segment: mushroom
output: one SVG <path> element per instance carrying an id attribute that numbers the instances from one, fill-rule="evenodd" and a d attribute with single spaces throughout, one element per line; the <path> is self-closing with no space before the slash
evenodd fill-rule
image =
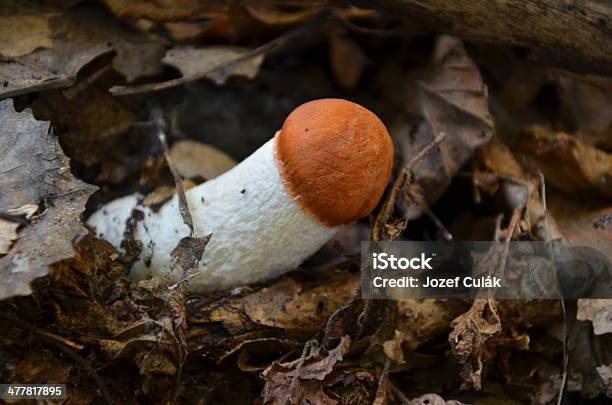
<path id="1" fill-rule="evenodd" d="M 234 287 L 276 277 L 295 268 L 325 244 L 342 225 L 349 224 L 369 214 L 378 203 L 390 178 L 393 160 L 393 145 L 387 130 L 377 115 L 357 104 L 341 99 L 322 99 L 305 103 L 294 110 L 286 119 L 280 131 L 244 161 L 222 175 L 186 191 L 187 203 L 192 216 L 195 235 L 213 234 L 197 269 L 199 275 L 189 280 L 189 291 L 200 292 Z M 141 279 L 151 275 L 166 276 L 175 282 L 185 277 L 181 270 L 170 267 L 171 253 L 181 239 L 190 235 L 190 229 L 182 220 L 176 194 L 158 210 L 141 205 L 142 195 L 135 194 L 107 203 L 90 217 L 88 223 L 98 236 L 120 249 L 125 236 L 131 233 L 141 246 L 140 254 L 132 269 L 133 278 Z"/>

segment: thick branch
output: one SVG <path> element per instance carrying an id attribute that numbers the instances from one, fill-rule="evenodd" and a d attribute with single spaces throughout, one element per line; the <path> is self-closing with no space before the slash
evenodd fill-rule
<path id="1" fill-rule="evenodd" d="M 555 66 L 581 73 L 612 75 L 612 1 L 606 0 L 412 0 L 355 0 L 354 3 L 387 12 L 404 19 L 415 21 L 426 27 L 437 31 L 446 32 L 471 40 L 510 45 L 529 49 L 531 57 Z"/>

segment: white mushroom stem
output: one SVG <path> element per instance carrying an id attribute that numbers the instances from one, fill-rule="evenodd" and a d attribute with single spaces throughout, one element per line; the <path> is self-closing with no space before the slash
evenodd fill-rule
<path id="1" fill-rule="evenodd" d="M 291 113 L 276 136 L 231 170 L 186 192 L 187 204 L 192 217 L 195 236 L 212 235 L 197 269 L 198 274 L 188 280 L 189 291 L 200 292 L 235 287 L 275 277 L 295 268 L 316 251 L 334 235 L 339 226 L 350 223 L 368 214 L 379 200 L 390 177 L 393 157 L 393 148 L 386 128 L 374 114 L 359 105 L 344 100 L 326 99 L 303 104 Z M 141 250 L 131 274 L 138 280 L 151 275 L 166 276 L 175 283 L 185 278 L 184 269 L 171 265 L 171 254 L 181 239 L 190 236 L 190 229 L 182 220 L 176 194 L 157 211 L 141 204 L 142 196 L 132 195 L 108 203 L 91 216 L 88 221 L 98 237 L 105 239 L 119 249 L 127 236 L 141 243 Z"/>
<path id="2" fill-rule="evenodd" d="M 274 137 L 237 166 L 219 177 L 187 190 L 186 195 L 189 209 L 193 219 L 195 235 L 212 234 L 199 269 L 202 274 L 189 281 L 190 290 L 199 291 L 226 288 L 272 278 L 298 266 L 306 258 L 323 246 L 336 232 L 337 228 L 326 228 L 304 212 L 284 189 L 274 157 Z M 174 273 L 170 273 L 170 253 L 183 237 L 189 236 L 190 230 L 182 221 L 178 206 L 178 199 L 175 194 L 158 212 L 138 204 L 141 196 L 131 195 L 111 202 L 90 217 L 88 224 L 95 228 L 98 237 L 105 239 L 115 246 L 120 247 L 126 228 L 126 224 L 135 209 L 144 213 L 144 219 L 137 222 L 134 237 L 142 243 L 142 251 L 131 272 L 135 278 L 142 279 L 152 274 L 168 276 L 175 282 L 184 277 L 180 269 L 174 269 Z"/>

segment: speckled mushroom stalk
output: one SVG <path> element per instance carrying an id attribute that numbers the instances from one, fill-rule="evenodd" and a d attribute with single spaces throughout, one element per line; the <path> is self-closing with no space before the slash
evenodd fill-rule
<path id="1" fill-rule="evenodd" d="M 342 225 L 349 224 L 369 214 L 379 201 L 390 178 L 393 158 L 393 146 L 385 126 L 375 114 L 355 103 L 338 99 L 322 99 L 303 104 L 291 113 L 275 136 L 237 166 L 220 176 L 188 190 L 186 196 L 196 235 L 213 234 L 198 269 L 201 274 L 189 280 L 189 291 L 198 292 L 235 287 L 275 277 L 295 268 L 327 242 Z M 181 271 L 170 267 L 170 254 L 180 240 L 191 232 L 181 219 L 176 195 L 156 211 L 140 204 L 143 196 L 131 195 L 106 204 L 89 218 L 88 223 L 100 238 L 105 239 L 119 249 L 125 236 L 128 219 L 139 218 L 133 229 L 133 237 L 141 242 L 142 250 L 132 270 L 133 278 L 140 279 L 152 275 L 167 276 L 175 282 L 184 277 Z M 143 214 L 133 216 L 138 210 Z"/>

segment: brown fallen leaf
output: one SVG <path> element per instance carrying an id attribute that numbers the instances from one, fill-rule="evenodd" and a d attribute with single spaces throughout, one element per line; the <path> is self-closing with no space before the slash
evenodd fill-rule
<path id="1" fill-rule="evenodd" d="M 564 118 L 569 120 L 570 124 L 574 126 L 576 130 L 582 133 L 587 132 L 605 132 L 612 124 L 612 82 L 607 78 L 598 78 L 589 81 L 587 77 L 578 76 L 559 73 L 555 78 Z"/>
<path id="2" fill-rule="evenodd" d="M 0 98 L 8 97 L 48 89 L 67 87 L 73 84 L 79 71 L 86 65 L 98 57 L 116 51 L 112 62 L 115 69 L 125 76 L 126 80 L 130 82 L 140 77 L 153 75 L 161 72 L 163 68 L 161 61 L 163 54 L 163 47 L 160 41 L 145 38 L 141 33 L 126 30 L 106 12 L 90 8 L 76 8 L 53 16 L 48 20 L 52 31 L 53 46 L 45 49 L 39 49 L 27 55 L 0 60 Z"/>
<path id="3" fill-rule="evenodd" d="M 353 90 L 358 84 L 362 77 L 369 62 L 368 58 L 364 52 L 355 41 L 350 38 L 344 30 L 333 30 L 329 35 L 328 39 L 330 68 L 336 82 L 345 90 Z"/>
<path id="4" fill-rule="evenodd" d="M 182 74 L 184 78 L 205 76 L 220 86 L 231 76 L 242 76 L 251 79 L 255 77 L 264 58 L 263 54 L 256 55 L 239 63 L 230 63 L 238 58 L 247 54 L 250 49 L 235 47 L 219 46 L 200 48 L 189 46 L 180 46 L 168 50 L 162 60 L 166 64 L 176 67 Z"/>
<path id="5" fill-rule="evenodd" d="M 612 155 L 582 142 L 578 139 L 568 134 L 560 132 L 554 133 L 540 126 L 534 126 L 522 131 L 515 145 L 515 150 L 529 158 L 532 164 L 539 168 L 550 183 L 557 188 L 568 193 L 587 191 L 596 191 L 608 197 L 612 196 Z"/>
<path id="6" fill-rule="evenodd" d="M 29 283 L 34 279 L 46 275 L 50 264 L 73 256 L 73 242 L 87 232 L 82 225 L 79 217 L 84 210 L 86 201 L 97 188 L 74 178 L 70 172 L 69 164 L 57 141 L 49 130 L 49 122 L 35 121 L 30 110 L 18 113 L 14 110 L 11 100 L 0 101 L 0 191 L 0 212 L 6 213 L 29 204 L 34 204 L 42 208 L 18 232 L 18 238 L 6 256 L 0 258 L 0 276 L 4 282 L 0 284 L 0 300 L 15 295 L 26 295 L 31 292 Z"/>
<path id="7" fill-rule="evenodd" d="M 577 196 L 571 196 L 558 192 L 556 193 L 549 193 L 548 202 L 548 209 L 564 238 L 570 241 L 605 240 L 612 240 L 612 205 L 606 202 L 602 202 L 591 199 L 586 200 Z"/>
<path id="8" fill-rule="evenodd" d="M 358 286 L 359 279 L 358 274 L 346 273 L 338 273 L 329 278 L 326 282 L 310 287 L 304 283 L 300 283 L 289 277 L 284 278 L 280 281 L 249 296 L 244 299 L 244 308 L 245 312 L 253 322 L 267 326 L 285 329 L 293 334 L 300 332 L 307 335 L 321 329 L 331 314 L 340 306 L 351 299 Z"/>
<path id="9" fill-rule="evenodd" d="M 468 303 L 455 300 L 443 300 L 425 299 L 421 300 L 411 299 L 398 300 L 398 308 L 399 318 L 397 327 L 404 336 L 404 345 L 410 349 L 415 350 L 424 343 L 431 340 L 447 331 L 452 320 L 466 311 L 469 307 Z"/>
<path id="10" fill-rule="evenodd" d="M 495 301 L 490 299 L 476 299 L 469 311 L 463 314 L 457 318 L 451 323 L 452 331 L 449 335 L 449 341 L 452 350 L 458 362 L 462 367 L 460 374 L 463 381 L 462 388 L 479 390 L 482 386 L 483 359 L 486 358 L 486 342 L 501 332 L 502 328 L 500 319 Z"/>
<path id="11" fill-rule="evenodd" d="M 413 170 L 414 181 L 419 192 L 429 204 L 435 202 L 442 194 L 456 173 L 471 156 L 476 149 L 488 143 L 493 134 L 494 128 L 493 116 L 489 112 L 487 90 L 477 67 L 467 54 L 461 41 L 451 37 L 443 36 L 438 39 L 434 53 L 434 69 L 429 77 L 419 83 L 421 90 L 419 96 L 422 120 L 415 129 L 415 135 L 410 139 L 404 139 L 402 153 L 404 163 L 408 162 L 418 151 L 434 140 L 437 135 L 444 133 L 446 137 L 437 151 L 432 152 L 415 164 Z M 418 217 L 423 211 L 423 207 L 414 204 L 407 209 L 406 218 L 411 219 Z"/>
<path id="12" fill-rule="evenodd" d="M 270 26 L 287 26 L 299 24 L 304 22 L 319 12 L 323 3 L 317 4 L 317 0 L 313 2 L 308 2 L 307 6 L 300 9 L 289 11 L 263 5 L 247 5 L 244 10 L 252 17 L 264 24 Z"/>
<path id="13" fill-rule="evenodd" d="M 549 214 L 544 206 L 540 192 L 540 181 L 539 176 L 526 170 L 518 161 L 508 146 L 498 141 L 494 140 L 477 151 L 475 155 L 475 170 L 473 174 L 473 181 L 478 193 L 476 198 L 477 202 L 481 202 L 483 195 L 487 194 L 493 198 L 500 212 L 511 213 L 515 210 L 523 210 L 518 232 L 525 238 L 531 240 L 556 239 L 561 238 L 562 234 L 556 221 L 556 217 Z"/>
<path id="14" fill-rule="evenodd" d="M 146 0 L 134 0 L 130 1 L 120 0 L 100 0 L 115 14 L 120 18 L 133 21 L 144 19 L 154 21 L 178 21 L 182 20 L 191 21 L 206 17 L 210 6 L 204 4 L 198 0 L 179 0 L 171 2 L 153 2 Z M 226 6 L 221 9 L 226 10 Z"/>
<path id="15" fill-rule="evenodd" d="M 0 38 L 4 39 L 0 42 L 0 57 L 11 58 L 27 55 L 40 48 L 48 48 L 53 46 L 52 32 L 49 26 L 49 18 L 51 13 L 33 4 L 28 5 L 29 9 L 21 6 L 26 3 L 10 2 L 2 2 L 0 5 Z"/>
<path id="16" fill-rule="evenodd" d="M 403 364 L 405 361 L 404 353 L 402 345 L 406 339 L 405 334 L 401 331 L 396 329 L 393 338 L 383 343 L 383 350 L 387 357 L 395 363 L 398 364 Z"/>
<path id="17" fill-rule="evenodd" d="M 274 363 L 263 372 L 263 376 L 266 382 L 262 394 L 264 404 L 271 405 L 301 404 L 305 401 L 315 404 L 332 405 L 339 402 L 329 397 L 323 390 L 325 386 L 334 384 L 336 379 L 328 380 L 335 366 L 349 350 L 351 339 L 344 335 L 337 347 L 327 352 L 322 348 L 307 344 L 302 357 L 294 361 L 286 363 Z"/>
<path id="18" fill-rule="evenodd" d="M 403 200 L 403 220 L 415 219 L 427 210 L 427 205 L 433 203 L 442 195 L 452 179 L 461 167 L 472 155 L 476 149 L 488 143 L 494 133 L 494 121 L 489 111 L 487 90 L 477 67 L 467 54 L 461 41 L 447 36 L 441 36 L 435 46 L 433 60 L 433 70 L 419 82 L 416 103 L 419 120 L 405 137 L 396 138 L 401 157 L 401 167 L 407 168 L 409 173 L 401 172 L 390 193 L 390 197 L 385 203 L 375 225 L 375 237 L 380 238 L 385 225 L 395 223 L 391 217 L 392 207 L 399 197 Z M 415 161 L 415 157 L 432 146 L 436 146 Z M 397 228 L 392 226 L 391 231 Z"/>
<path id="19" fill-rule="evenodd" d="M 174 143 L 171 147 L 169 152 L 172 159 L 175 163 L 176 169 L 181 176 L 186 179 L 200 177 L 207 180 L 213 179 L 227 171 L 237 164 L 235 160 L 222 151 L 212 146 L 191 140 L 184 140 Z"/>

